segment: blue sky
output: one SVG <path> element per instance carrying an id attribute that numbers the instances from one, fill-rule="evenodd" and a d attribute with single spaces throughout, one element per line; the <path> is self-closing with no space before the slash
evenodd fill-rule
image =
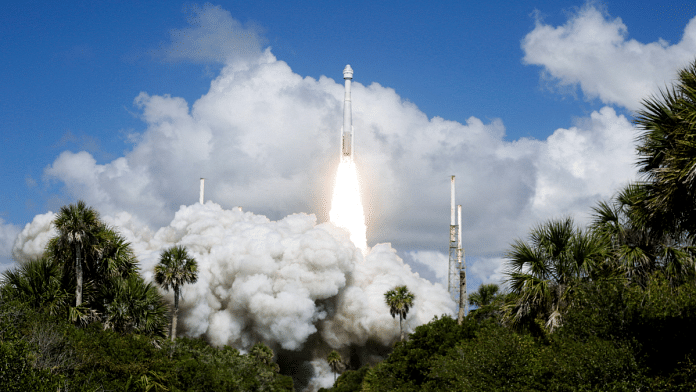
<path id="1" fill-rule="evenodd" d="M 593 112 L 630 121 L 637 97 L 610 86 L 617 68 L 634 68 L 621 53 L 634 40 L 639 45 L 675 46 L 682 40 L 687 23 L 696 15 L 696 5 L 665 1 L 583 3 L 579 1 L 459 2 L 215 2 L 221 13 L 241 24 L 230 31 L 197 29 L 195 17 L 210 7 L 201 4 L 162 2 L 75 2 L 69 6 L 53 2 L 26 1 L 7 4 L 0 18 L 0 94 L 1 174 L 0 216 L 6 238 L 37 216 L 81 197 L 110 213 L 130 205 L 112 200 L 102 206 L 98 197 L 83 196 L 69 181 L 79 174 L 47 171 L 64 151 L 89 153 L 97 165 L 107 165 L 135 150 L 153 124 L 144 119 L 144 107 L 133 103 L 142 91 L 149 96 L 183 97 L 190 109 L 206 93 L 228 63 L 208 56 L 176 55 L 176 32 L 215 31 L 253 37 L 252 44 L 259 44 L 301 77 L 319 80 L 322 75 L 341 83 L 341 71 L 347 62 L 354 68 L 356 83 L 392 89 L 403 108 L 412 103 L 432 123 L 434 116 L 475 128 L 472 117 L 500 144 L 496 157 L 510 150 L 509 160 L 535 153 L 514 150 L 531 138 L 543 144 L 568 135 L 557 130 L 592 129 Z M 502 187 L 472 179 L 483 200 L 512 198 L 491 209 L 501 214 L 464 213 L 472 223 L 469 240 L 478 244 L 488 241 L 496 245 L 475 245 L 472 257 L 498 259 L 506 244 L 540 219 L 581 211 L 612 192 L 620 181 L 597 185 L 582 176 L 587 191 L 568 205 L 555 208 L 538 204 L 560 195 L 540 190 L 544 181 L 553 183 L 557 177 L 540 175 L 544 162 L 535 162 L 530 196 L 514 186 Z M 414 264 L 438 263 L 419 251 L 440 252 L 442 247 L 399 236 L 400 219 L 408 219 L 435 238 L 446 231 L 448 200 L 447 182 L 451 173 L 468 180 L 466 169 L 473 167 L 464 158 L 432 164 L 432 172 L 420 174 L 425 178 L 443 177 L 423 187 L 444 187 L 442 200 L 435 191 L 424 193 L 423 200 L 394 201 L 405 211 L 422 204 L 426 213 L 442 206 L 444 215 L 410 216 L 394 211 L 379 214 L 379 232 L 373 236 L 375 241 L 390 241 L 412 256 Z M 609 43 L 618 50 L 587 57 L 592 49 L 578 51 L 577 64 L 588 61 L 589 75 L 553 58 L 575 61 L 569 53 L 534 58 L 534 48 L 523 48 L 524 38 L 541 26 L 557 28 L 579 19 L 588 8 L 600 12 L 604 27 L 622 22 L 621 42 Z M 300 210 L 317 213 L 302 197 L 319 191 L 286 191 L 298 195 L 279 207 L 277 198 L 250 207 L 275 219 Z M 645 69 L 656 69 L 652 86 L 666 84 L 680 64 L 665 55 L 663 61 L 646 59 Z M 485 178 L 521 178 L 500 162 L 500 171 Z M 686 44 L 670 53 L 680 59 L 696 56 Z M 163 202 L 172 214 L 183 196 Z M 491 261 L 480 279 L 490 279 L 497 264 Z M 141 219 L 154 227 L 171 218 L 157 220 L 142 215 Z M 382 207 L 393 194 L 376 190 Z M 631 178 L 624 161 L 616 178 Z M 10 239 L 5 238 L 2 258 L 9 260 Z M 519 207 L 527 212 L 512 217 L 506 211 Z M 384 115 L 401 116 L 403 112 L 383 110 Z M 476 190 L 461 191 L 473 200 Z M 220 203 L 227 207 L 235 205 L 234 199 Z M 487 233 L 500 233 L 499 238 L 489 238 Z M 416 183 L 403 189 L 417 189 Z"/>

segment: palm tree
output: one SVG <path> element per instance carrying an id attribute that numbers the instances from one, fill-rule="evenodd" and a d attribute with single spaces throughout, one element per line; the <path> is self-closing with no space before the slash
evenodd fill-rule
<path id="1" fill-rule="evenodd" d="M 334 374 L 334 384 L 335 384 L 337 377 L 337 373 L 342 360 L 341 356 L 335 349 L 328 354 L 327 361 L 332 370 Z"/>
<path id="2" fill-rule="evenodd" d="M 649 219 L 643 203 L 645 199 L 645 187 L 639 184 L 629 184 L 608 202 L 602 201 L 594 208 L 592 230 L 606 237 L 611 248 L 611 256 L 607 265 L 609 273 L 616 271 L 630 281 L 644 286 L 652 272 L 662 270 L 673 285 L 694 276 L 694 268 L 693 240 L 691 236 L 681 234 L 650 225 L 647 220 Z"/>
<path id="3" fill-rule="evenodd" d="M 661 91 L 659 96 L 653 96 L 643 101 L 643 109 L 638 111 L 634 122 L 642 132 L 638 137 L 638 162 L 639 172 L 643 174 L 645 181 L 640 184 L 646 190 L 642 201 L 646 211 L 649 225 L 654 228 L 691 233 L 696 233 L 696 60 L 687 67 L 681 70 L 677 81 L 671 88 Z"/>
<path id="4" fill-rule="evenodd" d="M 138 269 L 137 264 L 137 260 L 129 242 L 128 242 L 113 228 L 103 225 L 97 233 L 97 240 L 92 248 L 92 253 L 93 263 L 87 265 L 93 269 L 92 273 L 97 279 L 101 280 L 110 279 L 118 276 L 124 278 L 137 273 Z"/>
<path id="5" fill-rule="evenodd" d="M 415 297 L 411 292 L 409 292 L 406 286 L 399 286 L 386 292 L 385 295 L 385 300 L 390 309 L 390 313 L 394 319 L 397 314 L 400 316 L 399 321 L 401 341 L 404 341 L 404 335 L 402 327 L 402 319 L 405 319 L 411 306 L 413 306 L 413 302 Z"/>
<path id="6" fill-rule="evenodd" d="M 469 304 L 477 307 L 469 313 L 474 319 L 483 320 L 501 314 L 502 307 L 505 301 L 505 294 L 500 293 L 500 287 L 496 284 L 482 284 L 478 289 L 469 296 Z"/>
<path id="7" fill-rule="evenodd" d="M 172 316 L 170 337 L 173 342 L 175 338 L 178 314 L 179 299 L 181 287 L 187 283 L 195 283 L 197 280 L 198 269 L 196 260 L 189 256 L 185 247 L 181 246 L 175 246 L 163 251 L 160 258 L 160 262 L 155 266 L 155 282 L 159 285 L 167 292 L 171 287 L 174 292 L 174 310 Z"/>
<path id="8" fill-rule="evenodd" d="M 3 297 L 17 299 L 25 302 L 38 309 L 46 309 L 50 315 L 58 314 L 60 310 L 65 308 L 68 304 L 70 294 L 61 287 L 60 274 L 58 266 L 48 257 L 44 257 L 37 259 L 28 261 L 15 268 L 3 272 L 2 277 L 2 287 L 0 288 Z"/>
<path id="9" fill-rule="evenodd" d="M 99 297 L 104 305 L 100 311 L 103 324 L 105 329 L 111 329 L 119 332 L 144 334 L 165 337 L 166 333 L 166 308 L 161 295 L 154 285 L 145 282 L 138 274 L 133 274 L 125 278 L 119 276 L 110 279 L 108 283 L 101 288 Z"/>
<path id="10" fill-rule="evenodd" d="M 85 249 L 91 245 L 95 240 L 95 234 L 99 228 L 100 224 L 98 212 L 91 207 L 87 207 L 83 201 L 78 201 L 77 203 L 61 207 L 59 213 L 53 223 L 58 231 L 57 242 L 62 245 L 66 245 L 72 248 L 74 257 L 74 263 L 76 283 L 75 294 L 75 308 L 79 307 L 82 303 L 83 283 L 83 262 L 82 257 Z"/>
<path id="11" fill-rule="evenodd" d="M 560 220 L 551 220 L 533 229 L 530 235 L 531 244 L 517 239 L 507 254 L 507 282 L 511 291 L 516 297 L 513 303 L 506 305 L 507 318 L 515 324 L 538 317 L 543 318 L 548 329 L 552 330 L 561 325 L 562 314 L 568 305 L 568 297 L 575 281 L 589 277 L 597 265 L 606 258 L 607 248 L 605 238 L 592 232 L 584 233 L 575 227 L 571 217 Z"/>
<path id="12" fill-rule="evenodd" d="M 486 306 L 491 305 L 499 291 L 499 286 L 496 284 L 482 284 L 476 292 L 472 293 L 469 297 L 469 304 L 477 306 L 479 308 Z"/>

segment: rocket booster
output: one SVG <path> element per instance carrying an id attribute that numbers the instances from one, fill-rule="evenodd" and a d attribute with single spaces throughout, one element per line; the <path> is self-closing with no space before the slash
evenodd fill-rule
<path id="1" fill-rule="evenodd" d="M 351 94 L 350 89 L 353 71 L 349 64 L 344 68 L 343 73 L 345 84 L 343 127 L 341 133 L 341 157 L 351 157 L 353 154 L 354 145 L 353 138 L 352 115 L 351 104 Z"/>

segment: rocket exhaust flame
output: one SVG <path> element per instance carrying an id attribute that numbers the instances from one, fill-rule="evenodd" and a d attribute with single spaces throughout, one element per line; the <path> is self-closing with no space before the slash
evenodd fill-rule
<path id="1" fill-rule="evenodd" d="M 329 216 L 332 223 L 349 231 L 351 240 L 355 245 L 365 253 L 367 249 L 366 238 L 366 230 L 365 217 L 362 203 L 357 171 L 352 157 L 342 157 L 337 172 L 334 190 L 332 197 L 332 204 Z"/>

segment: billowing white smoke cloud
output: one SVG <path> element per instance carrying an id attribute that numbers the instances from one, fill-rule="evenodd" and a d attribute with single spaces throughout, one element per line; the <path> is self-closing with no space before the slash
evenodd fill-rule
<path id="1" fill-rule="evenodd" d="M 642 99 L 671 83 L 676 76 L 676 71 L 692 62 L 696 53 L 696 18 L 692 19 L 685 28 L 682 41 L 671 45 L 663 40 L 644 44 L 628 37 L 628 27 L 618 18 L 612 19 L 594 3 L 588 3 L 569 19 L 565 25 L 554 27 L 537 20 L 535 29 L 522 40 L 522 48 L 525 53 L 524 59 L 525 63 L 544 66 L 544 76 L 557 82 L 559 86 L 579 86 L 587 98 L 598 98 L 605 104 L 617 104 L 632 110 L 638 110 Z"/>
<path id="2" fill-rule="evenodd" d="M 49 212 L 35 216 L 32 222 L 25 225 L 24 229 L 17 235 L 12 248 L 12 254 L 15 261 L 22 263 L 39 257 L 42 255 L 49 240 L 57 234 L 57 232 L 52 224 L 56 214 Z"/>
<path id="3" fill-rule="evenodd" d="M 294 214 L 277 221 L 239 209 L 225 210 L 217 204 L 208 201 L 205 205 L 182 206 L 170 223 L 153 234 L 147 229 L 143 232 L 130 223 L 125 215 L 109 220 L 126 235 L 141 260 L 144 276 L 150 279 L 163 249 L 178 244 L 186 246 L 199 263 L 200 272 L 198 282 L 184 286 L 181 321 L 186 334 L 193 336 L 203 336 L 216 345 L 230 345 L 245 349 L 261 339 L 289 350 L 300 350 L 309 337 L 317 331 L 331 348 L 340 348 L 353 344 L 363 344 L 370 338 L 387 345 L 398 336 L 398 324 L 392 319 L 384 302 L 384 293 L 397 285 L 407 285 L 416 297 L 416 302 L 404 325 L 410 330 L 438 315 L 453 312 L 453 304 L 442 285 L 435 285 L 413 273 L 388 244 L 377 245 L 364 257 L 352 244 L 346 232 L 328 223 L 318 224 L 314 215 Z"/>
<path id="4" fill-rule="evenodd" d="M 131 214 L 123 213 L 103 219 L 113 225 L 129 240 L 141 263 L 142 273 L 147 280 L 152 280 L 154 268 L 163 250 L 174 245 L 185 245 L 199 264 L 198 282 L 183 287 L 180 305 L 180 331 L 189 336 L 204 337 L 214 345 L 229 345 L 245 350 L 259 340 L 286 350 L 301 350 L 312 334 L 318 334 L 321 346 L 340 350 L 352 345 L 363 346 L 369 339 L 386 346 L 399 338 L 398 320 L 392 318 L 384 301 L 384 292 L 404 284 L 415 294 L 415 302 L 403 325 L 407 332 L 437 316 L 454 313 L 454 305 L 444 287 L 419 277 L 396 254 L 389 244 L 378 244 L 364 256 L 351 242 L 347 232 L 328 223 L 317 224 L 315 215 L 294 214 L 277 221 L 236 208 L 226 210 L 211 201 L 202 205 L 182 206 L 169 224 L 155 232 L 133 220 Z M 15 257 L 21 260 L 41 254 L 48 240 L 56 231 L 50 224 L 55 215 L 48 213 L 37 217 L 23 230 L 14 246 Z M 167 298 L 173 301 L 170 291 Z"/>

